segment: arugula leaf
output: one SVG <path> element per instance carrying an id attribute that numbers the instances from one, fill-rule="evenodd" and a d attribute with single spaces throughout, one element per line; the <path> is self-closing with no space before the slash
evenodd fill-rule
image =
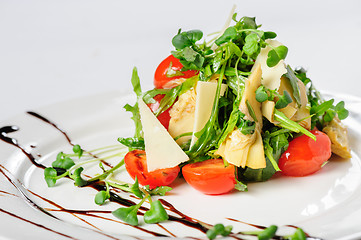
<path id="1" fill-rule="evenodd" d="M 133 70 L 132 74 L 131 81 L 133 87 L 133 91 L 135 92 L 138 97 L 140 97 L 142 93 L 140 82 L 139 75 L 138 77 L 138 72 L 136 67 L 134 67 Z"/>
<path id="2" fill-rule="evenodd" d="M 238 128 L 244 135 L 253 134 L 255 130 L 255 122 L 253 121 L 242 119 L 244 118 L 240 115 L 239 119 L 237 123 L 237 126 Z M 243 115 L 244 117 L 244 114 Z"/>
<path id="3" fill-rule="evenodd" d="M 275 109 L 274 114 L 274 119 L 279 122 L 279 126 L 290 130 L 297 133 L 300 132 L 308 136 L 314 140 L 316 141 L 316 137 L 310 132 L 301 126 L 297 123 L 291 120 L 285 116 L 285 114 Z"/>
<path id="4" fill-rule="evenodd" d="M 180 85 L 176 87 L 169 90 L 165 95 L 160 102 L 159 108 L 153 113 L 157 116 L 168 109 L 170 107 L 171 107 L 179 95 L 183 94 L 184 93 L 193 87 L 198 80 L 198 75 L 197 75 L 187 79 L 187 80 Z"/>
<path id="5" fill-rule="evenodd" d="M 119 142 L 125 146 L 126 146 L 131 150 L 137 149 L 144 150 L 145 147 L 144 140 L 143 138 L 130 138 L 132 137 L 125 138 L 120 137 L 118 138 L 118 142 Z"/>
<path id="6" fill-rule="evenodd" d="M 150 189 L 149 185 L 146 185 L 145 188 L 147 192 L 151 195 L 154 195 L 165 196 L 167 192 L 171 191 L 172 189 L 171 187 L 167 186 L 160 186 L 153 189 Z"/>
<path id="7" fill-rule="evenodd" d="M 236 179 L 235 178 L 236 182 L 235 186 L 234 188 L 239 191 L 241 192 L 245 192 L 249 190 L 248 189 L 247 184 L 244 183 Z"/>
<path id="8" fill-rule="evenodd" d="M 155 103 L 154 97 L 157 95 L 163 95 L 170 91 L 167 89 L 155 89 L 157 88 L 149 90 L 143 94 L 143 100 L 146 104 Z"/>
<path id="9" fill-rule="evenodd" d="M 287 68 L 287 73 L 285 75 L 290 82 L 291 86 L 293 90 L 293 95 L 299 107 L 301 105 L 300 90 L 298 84 L 298 80 L 299 80 L 289 65 L 287 65 L 286 70 Z"/>
<path id="10" fill-rule="evenodd" d="M 329 109 L 333 106 L 334 99 L 329 99 L 331 100 L 326 101 L 319 105 L 315 105 L 311 107 L 310 112 L 311 115 L 320 116 L 322 115 Z"/>

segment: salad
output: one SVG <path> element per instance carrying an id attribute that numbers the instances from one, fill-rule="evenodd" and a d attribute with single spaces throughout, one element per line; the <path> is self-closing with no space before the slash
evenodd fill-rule
<path id="1" fill-rule="evenodd" d="M 286 63 L 288 48 L 276 39 L 276 33 L 262 30 L 253 17 L 239 17 L 233 13 L 232 18 L 234 24 L 225 28 L 208 41 L 204 40 L 202 31 L 196 30 L 184 31 L 180 29 L 172 39 L 173 51 L 159 65 L 155 71 L 154 88 L 143 92 L 136 68 L 134 68 L 131 81 L 137 98 L 136 102 L 124 106 L 125 110 L 131 113 L 135 126 L 134 136 L 120 136 L 118 140 L 126 148 L 120 160 L 115 166 L 106 165 L 102 160 L 99 165 L 102 172 L 93 178 L 84 179 L 82 173 L 84 169 L 75 163 L 74 156 L 81 158 L 90 153 L 75 144 L 72 154 L 60 153 L 51 166 L 45 169 L 44 174 L 48 186 L 52 188 L 61 177 L 69 177 L 75 181 L 75 185 L 82 187 L 101 182 L 102 186 L 94 199 L 99 206 L 112 199 L 112 189 L 117 188 L 131 193 L 141 199 L 138 204 L 120 208 L 114 211 L 113 215 L 132 225 L 138 225 L 139 210 L 145 201 L 149 201 L 150 209 L 144 213 L 144 223 L 158 223 L 170 219 L 161 201 L 151 199 L 155 195 L 163 196 L 172 189 L 169 185 L 177 178 L 183 178 L 190 186 L 203 193 L 211 195 L 228 194 L 247 191 L 247 183 L 267 181 L 275 174 L 299 177 L 313 174 L 321 169 L 334 153 L 346 159 L 351 157 L 346 128 L 340 121 L 348 117 L 343 101 L 335 103 L 333 99 L 324 99 L 303 68 L 293 68 Z M 134 179 L 134 183 L 119 183 L 110 180 L 111 175 L 121 167 L 125 167 L 129 175 Z M 207 235 L 211 240 L 220 234 L 225 236 L 232 233 L 232 227 L 220 225 L 208 226 Z M 272 226 L 253 235 L 261 236 L 269 231 L 268 239 L 274 236 L 277 228 Z M 303 237 L 291 239 L 304 239 L 305 235 L 301 229 L 297 229 L 295 235 Z"/>

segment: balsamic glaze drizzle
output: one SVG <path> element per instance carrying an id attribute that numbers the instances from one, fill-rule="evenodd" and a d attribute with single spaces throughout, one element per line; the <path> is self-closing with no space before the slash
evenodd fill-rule
<path id="1" fill-rule="evenodd" d="M 39 168 L 45 169 L 46 167 L 43 165 L 37 162 L 34 156 L 30 153 L 18 143 L 17 139 L 8 137 L 7 134 L 10 133 L 18 131 L 20 129 L 16 126 L 6 126 L 1 128 L 0 129 L 0 139 L 5 142 L 16 147 L 21 150 L 32 163 L 34 165 Z"/>
<path id="2" fill-rule="evenodd" d="M 71 214 L 91 226 L 98 230 L 93 230 L 106 236 L 113 239 L 118 239 L 103 232 L 95 226 L 91 224 L 84 219 L 81 218 L 77 215 L 85 215 L 110 221 L 114 221 L 129 226 L 158 237 L 169 237 L 169 236 L 156 232 L 151 231 L 138 226 L 133 226 L 123 222 L 109 218 L 97 215 L 98 214 L 108 214 L 112 212 L 108 211 L 65 209 L 58 204 L 35 193 L 28 189 L 30 193 L 57 208 L 58 209 L 49 209 L 51 208 L 44 209 L 37 205 L 23 192 L 16 185 L 12 180 L 1 168 L 6 169 L 0 165 L 0 171 L 9 181 L 16 188 L 17 188 L 31 205 L 51 217 L 59 219 L 48 212 L 65 212 Z M 170 215 L 168 220 L 180 223 L 184 225 L 198 230 L 204 233 L 206 233 L 208 229 L 205 225 L 211 227 L 212 225 L 201 222 L 186 215 L 179 211 L 170 203 L 163 199 L 159 199 L 169 212 L 170 211 L 180 216 L 178 217 Z M 37 162 L 34 156 L 19 145 L 17 140 L 8 136 L 8 134 L 19 130 L 18 126 L 7 126 L 0 128 L 0 139 L 5 142 L 18 148 L 25 154 L 32 164 L 39 168 L 45 169 L 47 167 Z M 61 129 L 54 123 L 37 113 L 29 111 L 28 114 L 41 120 L 57 129 L 66 139 L 70 145 L 74 146 L 74 145 L 67 133 Z M 110 201 L 114 202 L 126 207 L 135 205 L 136 203 L 128 199 L 123 198 L 114 192 L 110 192 Z M 69 238 L 74 239 L 70 236 L 57 232 L 44 226 L 30 221 L 0 208 L 0 211 L 7 214 L 40 227 Z M 105 190 L 104 184 L 100 182 L 92 182 L 84 187 L 91 187 L 98 191 Z M 265 229 L 266 227 L 258 225 L 246 223 L 235 219 L 227 218 L 229 220 L 249 225 L 261 229 Z M 159 224 L 157 225 L 168 233 L 172 237 L 177 237 L 168 230 L 163 225 Z M 145 210 L 146 211 L 150 209 L 142 206 L 138 212 L 138 215 L 144 215 Z M 233 232 L 230 237 L 237 239 L 242 239 Z M 273 239 L 283 239 L 277 236 Z M 94 154 L 93 157 L 97 157 Z"/>
<path id="3" fill-rule="evenodd" d="M 21 220 L 23 221 L 31 224 L 44 229 L 59 235 L 66 237 L 70 239 L 75 239 L 73 240 L 77 239 L 70 236 L 56 231 L 45 226 L 34 222 L 27 219 L 21 217 L 17 215 L 7 211 L 1 208 L 0 207 L 0 212 L 4 213 Z"/>
<path id="4" fill-rule="evenodd" d="M 59 132 L 63 134 L 66 139 L 69 143 L 69 144 L 74 145 L 70 139 L 66 132 L 59 128 L 57 125 L 46 118 L 37 113 L 30 111 L 26 112 L 30 115 L 31 115 L 43 121 L 48 124 L 49 124 L 59 131 Z"/>

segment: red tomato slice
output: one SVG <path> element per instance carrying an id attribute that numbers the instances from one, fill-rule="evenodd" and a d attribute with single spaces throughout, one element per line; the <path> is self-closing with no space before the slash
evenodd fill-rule
<path id="1" fill-rule="evenodd" d="M 234 165 L 229 164 L 226 168 L 222 159 L 211 159 L 201 162 L 194 163 L 186 165 L 182 168 L 182 173 L 187 183 L 197 190 L 206 194 L 213 195 L 217 195 L 226 193 L 232 190 L 236 184 L 235 177 L 235 169 Z"/>
<path id="2" fill-rule="evenodd" d="M 147 167 L 146 155 L 145 151 L 141 150 L 134 150 L 127 153 L 124 159 L 126 169 L 129 174 L 134 180 L 136 176 L 140 185 L 149 185 L 150 188 L 153 189 L 159 186 L 166 186 L 173 182 L 177 177 L 180 170 L 178 166 L 171 168 L 161 169 L 150 172 L 148 172 Z"/>
<path id="3" fill-rule="evenodd" d="M 168 89 L 173 88 L 181 84 L 183 79 L 186 79 L 195 76 L 198 72 L 194 70 L 180 71 L 183 67 L 182 63 L 180 63 L 179 59 L 176 58 L 172 55 L 170 55 L 160 63 L 155 72 L 154 79 L 154 84 L 155 88 L 162 89 Z"/>
<path id="4" fill-rule="evenodd" d="M 293 176 L 297 177 L 309 175 L 314 173 L 321 169 L 321 167 L 331 156 L 331 142 L 329 138 L 326 134 L 322 132 L 317 130 L 310 131 L 316 136 L 316 142 L 312 139 L 305 135 L 302 135 L 293 139 L 289 144 L 288 148 L 281 156 L 279 160 L 279 167 L 284 175 Z"/>
<path id="5" fill-rule="evenodd" d="M 169 110 L 170 112 L 171 107 L 165 111 L 158 115 L 158 117 L 157 117 L 161 124 L 168 130 L 170 118 Z M 160 102 L 163 99 L 164 95 L 159 94 L 154 97 L 155 103 L 148 104 L 148 107 L 154 112 L 159 108 Z"/>

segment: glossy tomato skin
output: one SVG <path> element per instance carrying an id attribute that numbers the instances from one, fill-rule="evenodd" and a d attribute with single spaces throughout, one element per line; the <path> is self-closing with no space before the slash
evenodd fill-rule
<path id="1" fill-rule="evenodd" d="M 133 179 L 137 176 L 139 184 L 144 186 L 148 184 L 151 189 L 153 189 L 159 186 L 166 186 L 172 183 L 177 177 L 180 170 L 178 166 L 171 168 L 161 169 L 150 172 L 149 173 L 147 169 L 146 154 L 144 150 L 134 150 L 127 153 L 124 159 L 125 163 L 126 170 Z"/>
<path id="2" fill-rule="evenodd" d="M 178 85 L 175 81 L 183 78 L 186 79 L 195 76 L 198 72 L 194 70 L 190 70 L 184 71 L 182 73 L 182 75 L 178 76 L 167 77 L 170 75 L 168 73 L 170 66 L 173 71 L 178 72 L 183 68 L 182 62 L 181 64 L 179 60 L 172 55 L 170 55 L 161 62 L 157 68 L 155 72 L 154 79 L 154 84 L 155 88 L 161 89 L 165 88 L 166 89 L 172 88 Z"/>
<path id="3" fill-rule="evenodd" d="M 157 117 L 161 124 L 168 130 L 170 118 L 169 110 L 170 112 L 171 107 L 165 111 L 158 115 L 158 117 Z M 159 108 L 160 102 L 163 98 L 166 95 L 158 94 L 160 95 L 156 95 L 153 99 L 157 102 L 148 104 L 148 107 L 154 112 Z"/>
<path id="4" fill-rule="evenodd" d="M 284 175 L 297 177 L 306 176 L 314 173 L 321 169 L 322 165 L 331 157 L 331 142 L 328 136 L 324 133 L 320 131 L 316 130 L 311 131 L 316 137 L 316 142 L 312 139 L 305 135 L 297 137 L 290 141 L 288 149 L 282 154 L 279 160 L 279 167 Z"/>
<path id="5" fill-rule="evenodd" d="M 197 190 L 205 194 L 212 195 L 217 195 L 227 193 L 231 191 L 234 187 L 236 183 L 235 176 L 235 169 L 234 165 L 229 164 L 226 168 L 222 159 L 210 159 L 205 161 L 201 162 L 194 163 L 186 165 L 182 168 L 182 172 L 183 176 L 187 183 Z"/>

